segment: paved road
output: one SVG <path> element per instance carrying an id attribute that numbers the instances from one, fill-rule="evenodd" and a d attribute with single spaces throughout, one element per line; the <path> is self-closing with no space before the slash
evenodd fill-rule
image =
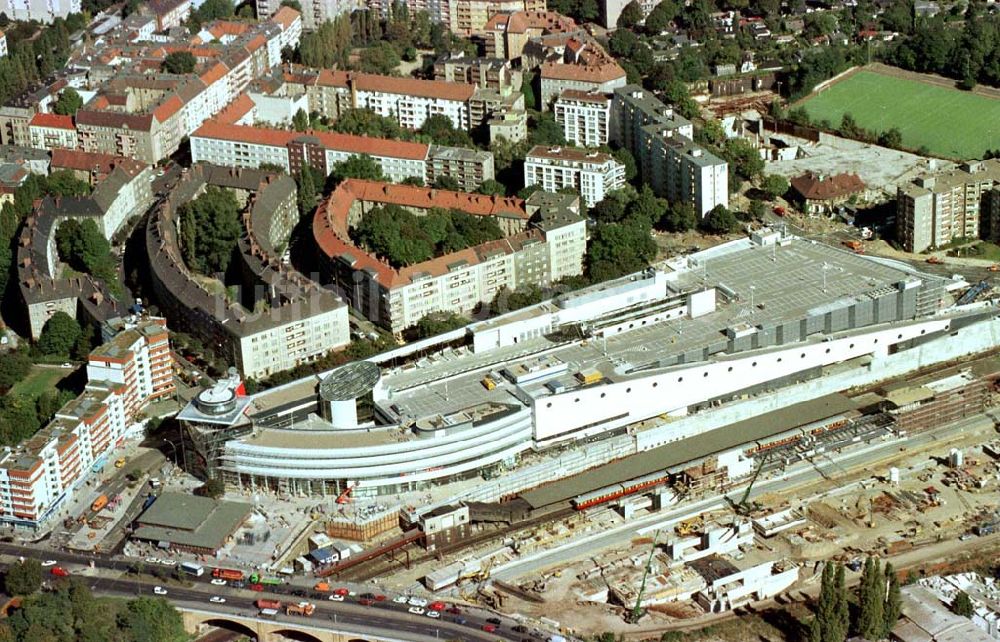
<path id="1" fill-rule="evenodd" d="M 302 591 L 292 586 L 274 586 L 263 592 L 210 585 L 211 578 L 207 574 L 199 578 L 190 577 L 190 586 L 179 586 L 172 580 L 160 582 L 168 591 L 167 599 L 206 610 L 254 615 L 257 611 L 252 602 L 261 597 L 289 601 L 308 600 L 317 604 L 317 614 L 313 620 L 317 625 L 335 623 L 339 627 L 363 633 L 366 627 L 381 627 L 390 632 L 407 631 L 407 639 L 421 635 L 429 639 L 459 639 L 473 642 L 502 639 L 517 640 L 528 639 L 545 640 L 549 634 L 540 631 L 534 639 L 529 633 L 513 631 L 516 621 L 501 617 L 501 625 L 495 633 L 489 634 L 480 629 L 493 614 L 464 609 L 460 616 L 465 622 L 455 621 L 457 616 L 445 614 L 437 620 L 407 612 L 408 607 L 388 600 L 367 607 L 357 603 L 353 597 L 342 603 L 327 601 L 326 595 L 309 593 L 303 597 L 289 595 L 293 591 Z M 90 565 L 102 571 L 128 571 L 135 563 L 97 554 L 89 555 L 47 550 L 41 557 L 58 562 L 74 575 L 84 575 L 95 592 L 133 597 L 142 594 L 153 595 L 154 582 L 136 575 L 125 579 L 83 574 Z M 39 557 L 38 551 L 33 548 L 0 542 L 0 554 L 16 557 Z M 212 596 L 223 596 L 227 602 L 219 606 L 209 601 Z M 302 622 L 301 618 L 280 616 L 281 621 Z"/>

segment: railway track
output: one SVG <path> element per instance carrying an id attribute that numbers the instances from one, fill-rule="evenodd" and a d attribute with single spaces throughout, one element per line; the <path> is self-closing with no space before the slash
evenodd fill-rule
<path id="1" fill-rule="evenodd" d="M 423 553 L 411 558 L 410 566 L 434 560 L 438 560 L 447 555 L 451 555 L 510 535 L 514 533 L 563 519 L 578 513 L 572 507 L 566 506 L 558 509 L 495 529 L 482 531 L 451 545 L 440 546 L 433 552 L 427 552 L 413 544 L 409 545 L 410 550 L 418 550 Z M 340 575 L 338 579 L 357 582 L 365 582 L 395 570 L 400 565 L 398 561 L 382 559 L 376 562 L 350 569 Z"/>

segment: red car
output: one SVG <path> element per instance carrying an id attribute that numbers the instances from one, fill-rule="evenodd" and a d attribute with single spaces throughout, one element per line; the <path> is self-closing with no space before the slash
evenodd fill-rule
<path id="1" fill-rule="evenodd" d="M 263 585 L 259 583 L 255 583 L 257 584 L 249 584 L 247 587 L 249 590 L 258 592 L 262 592 L 264 589 Z"/>
<path id="2" fill-rule="evenodd" d="M 337 588 L 332 592 L 336 595 L 342 596 L 346 596 L 349 595 L 349 590 L 346 588 Z"/>
<path id="3" fill-rule="evenodd" d="M 67 570 L 60 566 L 53 566 L 50 572 L 53 576 L 60 577 L 66 577 L 70 575 L 70 574 Z"/>
<path id="4" fill-rule="evenodd" d="M 358 601 L 359 604 L 365 606 L 371 606 L 374 604 L 374 600 L 369 598 L 360 598 Z"/>
<path id="5" fill-rule="evenodd" d="M 497 628 L 496 625 L 487 623 L 487 624 L 482 625 L 482 630 L 489 633 L 495 632 Z"/>
<path id="6" fill-rule="evenodd" d="M 454 615 L 461 615 L 461 611 L 457 606 L 453 606 L 447 609 L 447 613 Z"/>
<path id="7" fill-rule="evenodd" d="M 374 598 L 375 601 L 380 602 L 384 601 L 388 598 L 384 595 L 380 594 L 376 594 Z"/>
<path id="8" fill-rule="evenodd" d="M 439 611 L 444 611 L 447 606 L 444 602 L 439 601 L 435 601 L 430 604 L 427 608 L 428 610 Z"/>

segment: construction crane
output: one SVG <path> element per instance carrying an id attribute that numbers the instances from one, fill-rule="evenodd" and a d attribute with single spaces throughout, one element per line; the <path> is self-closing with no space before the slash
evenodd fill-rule
<path id="1" fill-rule="evenodd" d="M 727 501 L 733 509 L 736 514 L 740 516 L 746 516 L 753 508 L 753 504 L 748 504 L 749 497 L 753 487 L 759 476 L 766 461 L 766 457 L 761 456 L 753 475 L 738 502 L 726 496 Z"/>
<path id="2" fill-rule="evenodd" d="M 648 576 L 651 570 L 651 565 L 653 556 L 656 550 L 657 542 L 660 531 L 659 528 L 654 535 L 650 551 L 644 570 L 643 576 L 634 606 L 626 618 L 627 623 L 637 623 L 646 612 L 641 606 Z"/>

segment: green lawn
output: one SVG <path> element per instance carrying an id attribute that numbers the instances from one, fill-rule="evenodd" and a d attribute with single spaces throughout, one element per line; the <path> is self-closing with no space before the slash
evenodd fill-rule
<path id="1" fill-rule="evenodd" d="M 884 131 L 894 126 L 901 131 L 905 147 L 916 149 L 925 146 L 935 155 L 963 159 L 981 158 L 986 149 L 1000 143 L 1000 101 L 966 92 L 884 75 L 864 69 L 805 100 L 804 107 L 814 121 L 828 120 L 833 127 L 839 127 L 843 113 L 850 113 L 861 127 L 873 131 Z"/>
<path id="2" fill-rule="evenodd" d="M 43 367 L 34 366 L 30 374 L 23 380 L 14 385 L 9 394 L 26 395 L 33 398 L 38 398 L 45 390 L 55 389 L 57 383 L 74 371 L 70 369 Z"/>

